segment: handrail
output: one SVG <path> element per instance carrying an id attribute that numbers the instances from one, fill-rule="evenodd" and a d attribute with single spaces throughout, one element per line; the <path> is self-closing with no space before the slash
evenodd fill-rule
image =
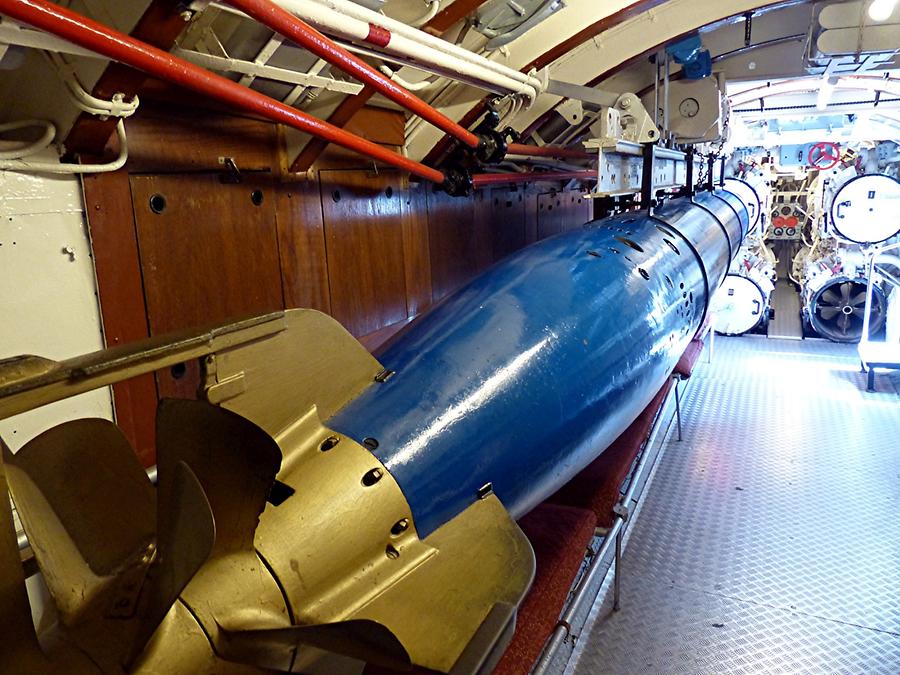
<path id="1" fill-rule="evenodd" d="M 866 298 L 864 309 L 862 333 L 858 346 L 858 351 L 862 357 L 861 352 L 865 350 L 865 345 L 872 342 L 869 338 L 870 324 L 870 317 L 872 305 L 873 289 L 873 284 L 876 260 L 881 255 L 891 250 L 900 249 L 900 242 L 883 247 L 874 247 L 871 252 L 867 267 L 866 286 Z"/>

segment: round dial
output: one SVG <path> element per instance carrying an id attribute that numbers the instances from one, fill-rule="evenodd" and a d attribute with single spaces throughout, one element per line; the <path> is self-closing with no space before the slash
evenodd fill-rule
<path id="1" fill-rule="evenodd" d="M 686 98 L 679 104 L 679 111 L 682 117 L 691 118 L 697 115 L 699 112 L 700 107 L 698 101 L 694 98 Z"/>

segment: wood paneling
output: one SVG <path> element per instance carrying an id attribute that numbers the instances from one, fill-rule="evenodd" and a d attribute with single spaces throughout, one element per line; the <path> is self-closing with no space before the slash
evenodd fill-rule
<path id="1" fill-rule="evenodd" d="M 493 224 L 494 220 L 494 211 L 489 190 L 482 190 L 474 194 L 473 245 L 475 270 L 476 274 L 490 266 L 494 260 L 493 244 L 494 240 Z"/>
<path id="2" fill-rule="evenodd" d="M 405 142 L 405 116 L 402 112 L 371 106 L 365 106 L 349 119 L 345 127 L 346 131 L 356 134 L 375 143 L 394 146 L 403 146 Z"/>
<path id="3" fill-rule="evenodd" d="M 537 236 L 538 240 L 558 234 L 564 230 L 565 216 L 562 206 L 562 199 L 557 192 L 538 194 L 538 217 Z"/>
<path id="4" fill-rule="evenodd" d="M 289 308 L 299 307 L 316 309 L 327 313 L 331 311 L 322 209 L 318 179 L 281 185 L 277 191 L 276 214 L 283 289 L 285 306 Z"/>
<path id="5" fill-rule="evenodd" d="M 142 106 L 141 110 L 127 122 L 129 153 L 128 169 L 134 173 L 204 171 L 228 171 L 219 161 L 219 157 L 232 157 L 240 171 L 275 170 L 278 166 L 277 145 L 277 130 L 275 125 L 255 119 L 202 111 L 188 113 L 164 111 Z"/>
<path id="6" fill-rule="evenodd" d="M 409 317 L 413 317 L 426 310 L 432 303 L 432 284 L 427 209 L 427 186 L 421 184 L 409 186 L 408 179 L 404 179 L 405 186 L 401 195 L 401 211 L 403 227 L 404 263 L 407 298 L 407 309 Z"/>
<path id="7" fill-rule="evenodd" d="M 527 191 L 525 195 L 525 241 L 526 245 L 536 242 L 538 238 L 538 193 L 533 191 Z"/>
<path id="8" fill-rule="evenodd" d="M 446 193 L 430 190 L 427 195 L 428 225 L 433 295 L 435 301 L 445 296 L 473 277 L 478 271 L 476 255 L 475 220 L 475 199 L 449 197 Z"/>
<path id="9" fill-rule="evenodd" d="M 83 182 L 86 212 L 90 231 L 106 345 L 111 347 L 143 339 L 149 336 L 128 175 L 124 170 L 113 173 L 86 175 Z M 149 374 L 124 381 L 113 386 L 116 419 L 144 466 L 155 464 L 155 416 L 157 393 L 153 376 Z"/>
<path id="10" fill-rule="evenodd" d="M 579 191 L 568 191 L 566 192 L 554 192 L 539 194 L 537 200 L 538 207 L 537 230 L 537 238 L 541 239 L 579 227 L 590 220 L 590 200 L 584 198 Z"/>
<path id="11" fill-rule="evenodd" d="M 150 332 L 154 335 L 284 308 L 275 219 L 275 193 L 269 176 L 257 176 L 253 183 L 225 184 L 215 175 L 183 174 L 156 176 L 131 176 L 131 186 Z M 186 373 L 177 368 L 157 374 L 159 396 L 194 396 L 199 377 L 192 363 Z M 255 204 L 254 196 L 262 195 L 262 200 Z"/>
<path id="12" fill-rule="evenodd" d="M 408 317 L 408 318 L 380 329 L 372 333 L 358 338 L 360 343 L 368 350 L 372 353 L 377 355 L 390 343 L 391 339 L 400 333 L 411 322 L 414 317 Z"/>
<path id="13" fill-rule="evenodd" d="M 359 336 L 368 334 L 407 318 L 407 308 L 403 237 L 403 219 L 400 206 L 401 180 L 397 172 L 343 171 L 324 171 L 320 173 L 323 218 L 326 241 L 332 315 L 353 334 Z"/>
<path id="14" fill-rule="evenodd" d="M 365 86 L 358 94 L 345 97 L 327 119 L 328 123 L 338 127 L 344 127 L 376 92 L 373 87 Z M 290 168 L 290 172 L 301 172 L 309 170 L 322 153 L 328 146 L 328 142 L 318 137 L 313 137 L 293 161 Z"/>
<path id="15" fill-rule="evenodd" d="M 526 226 L 524 189 L 517 187 L 509 188 L 494 188 L 484 195 L 490 200 L 491 216 L 490 224 L 492 237 L 493 261 L 497 261 L 523 247 L 526 241 Z"/>

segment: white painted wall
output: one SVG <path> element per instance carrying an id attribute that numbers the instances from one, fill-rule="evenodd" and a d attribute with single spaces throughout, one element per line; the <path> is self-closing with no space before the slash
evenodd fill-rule
<path id="1" fill-rule="evenodd" d="M 23 354 L 31 354 L 59 360 L 98 350 L 104 346 L 92 255 L 84 212 L 80 179 L 73 176 L 29 175 L 0 170 L 0 318 L 0 359 Z M 0 421 L 0 435 L 14 451 L 39 433 L 63 421 L 84 417 L 113 418 L 111 394 L 108 387 L 62 401 Z"/>

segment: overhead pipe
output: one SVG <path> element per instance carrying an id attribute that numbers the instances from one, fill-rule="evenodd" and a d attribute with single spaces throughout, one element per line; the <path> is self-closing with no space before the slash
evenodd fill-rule
<path id="1" fill-rule="evenodd" d="M 538 146 L 514 143 L 510 143 L 507 147 L 507 155 L 515 155 L 531 157 L 546 157 L 564 159 L 592 159 L 596 158 L 596 153 L 592 153 L 582 150 L 558 146 Z"/>
<path id="2" fill-rule="evenodd" d="M 512 173 L 496 173 L 476 174 L 471 176 L 473 188 L 503 184 L 514 184 L 547 180 L 597 180 L 597 174 L 596 170 L 584 170 L 580 171 L 556 171 Z"/>
<path id="3" fill-rule="evenodd" d="M 501 95 L 513 94 L 533 100 L 538 91 L 530 84 L 524 84 L 506 74 L 493 72 L 483 64 L 491 62 L 467 51 L 470 55 L 482 59 L 484 63 L 472 62 L 442 53 L 373 24 L 336 12 L 329 8 L 310 1 L 297 7 L 291 6 L 291 12 L 320 31 L 335 38 L 336 44 L 352 54 L 380 59 L 398 66 L 408 66 L 441 77 L 449 78 L 465 84 Z M 246 17 L 246 13 L 229 5 L 216 3 L 217 8 Z M 392 78 L 394 82 L 400 83 L 396 78 Z"/>
<path id="4" fill-rule="evenodd" d="M 427 56 L 427 52 L 435 52 L 458 61 L 466 62 L 502 77 L 518 82 L 520 86 L 511 92 L 524 94 L 532 100 L 545 89 L 539 78 L 509 67 L 464 48 L 367 8 L 348 0 L 273 0 L 279 5 L 291 12 L 302 16 L 322 13 L 315 11 L 316 7 L 329 9 L 334 16 L 346 18 L 350 17 L 387 33 L 388 43 L 386 49 L 398 52 L 410 43 L 415 43 L 409 54 L 421 63 Z"/>
<path id="5" fill-rule="evenodd" d="M 159 78 L 166 80 L 222 102 L 323 139 L 435 183 L 443 183 L 445 178 L 442 172 L 393 152 L 385 148 L 206 70 L 47 0 L 0 0 L 0 12 L 11 18 L 70 41 L 84 48 Z"/>
<path id="6" fill-rule="evenodd" d="M 269 0 L 225 0 L 228 4 L 342 70 L 413 113 L 421 117 L 469 147 L 476 148 L 480 143 L 479 137 L 450 119 L 361 60 L 294 15 Z M 384 35 L 378 27 L 370 24 L 368 28 L 370 42 L 375 44 L 386 43 L 391 39 L 390 34 Z"/>
<path id="7" fill-rule="evenodd" d="M 408 56 L 396 53 L 390 49 L 381 49 L 359 37 L 358 42 L 339 31 L 325 31 L 336 36 L 335 43 L 356 56 L 378 59 L 398 67 L 408 66 L 431 75 L 446 78 L 500 95 L 510 94 L 520 96 L 527 96 L 516 92 L 520 89 L 514 82 L 505 82 L 498 76 L 482 71 L 471 64 L 447 58 L 427 63 L 419 56 Z M 365 36 L 369 30 L 368 25 L 359 23 L 359 32 Z"/>

